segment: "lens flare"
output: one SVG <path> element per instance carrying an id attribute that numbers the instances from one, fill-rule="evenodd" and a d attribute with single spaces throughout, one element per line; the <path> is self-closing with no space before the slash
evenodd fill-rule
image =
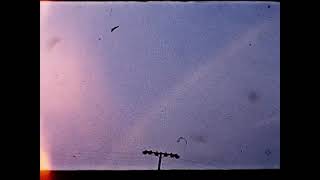
<path id="1" fill-rule="evenodd" d="M 52 179 L 52 175 L 50 171 L 50 167 L 49 158 L 48 154 L 40 147 L 40 180 L 50 180 Z"/>
<path id="2" fill-rule="evenodd" d="M 49 170 L 49 158 L 46 152 L 43 151 L 41 147 L 40 148 L 40 170 Z"/>

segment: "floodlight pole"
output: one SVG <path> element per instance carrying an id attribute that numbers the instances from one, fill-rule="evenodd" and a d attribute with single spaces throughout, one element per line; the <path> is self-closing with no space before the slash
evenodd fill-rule
<path id="1" fill-rule="evenodd" d="M 160 153 L 158 164 L 158 170 L 160 170 L 161 162 L 162 157 L 162 153 Z"/>
<path id="2" fill-rule="evenodd" d="M 149 151 L 150 150 L 145 150 L 142 152 L 145 156 L 146 154 L 150 155 L 154 154 L 155 156 L 159 156 L 158 166 L 158 170 L 162 169 L 160 168 L 161 166 L 162 155 L 164 155 L 164 157 L 170 156 L 168 157 L 173 158 L 179 159 L 181 157 L 177 154 L 170 153 L 164 152 L 166 153 L 155 151 L 157 152 L 155 152 L 151 150 Z"/>

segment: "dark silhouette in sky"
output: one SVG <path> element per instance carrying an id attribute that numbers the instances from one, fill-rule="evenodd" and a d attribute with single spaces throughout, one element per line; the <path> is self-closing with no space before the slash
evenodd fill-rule
<path id="1" fill-rule="evenodd" d="M 179 144 L 180 140 L 184 140 L 187 145 L 187 140 L 185 138 L 181 137 L 179 137 L 177 141 Z"/>
<path id="2" fill-rule="evenodd" d="M 112 28 L 111 31 L 112 32 L 120 26 L 116 26 Z"/>

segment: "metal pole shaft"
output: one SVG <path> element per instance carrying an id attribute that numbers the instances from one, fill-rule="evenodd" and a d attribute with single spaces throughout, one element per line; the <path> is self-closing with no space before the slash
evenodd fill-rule
<path id="1" fill-rule="evenodd" d="M 162 153 L 160 153 L 158 165 L 158 170 L 160 170 L 161 162 L 162 157 Z"/>

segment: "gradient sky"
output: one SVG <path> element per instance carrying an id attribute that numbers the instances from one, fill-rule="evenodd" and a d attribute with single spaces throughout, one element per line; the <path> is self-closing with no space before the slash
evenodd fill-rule
<path id="1" fill-rule="evenodd" d="M 47 168 L 59 170 L 66 169 L 157 169 L 157 157 L 142 155 L 142 151 L 146 149 L 172 152 L 181 155 L 180 159 L 163 158 L 162 169 L 193 169 L 280 168 L 280 4 L 272 2 L 220 2 L 196 3 L 192 2 L 178 3 L 92 2 L 41 2 L 40 31 L 40 96 L 41 150 L 45 158 Z M 188 143 L 176 141 L 182 135 Z M 113 26 L 120 26 L 114 32 L 110 31 Z"/>

